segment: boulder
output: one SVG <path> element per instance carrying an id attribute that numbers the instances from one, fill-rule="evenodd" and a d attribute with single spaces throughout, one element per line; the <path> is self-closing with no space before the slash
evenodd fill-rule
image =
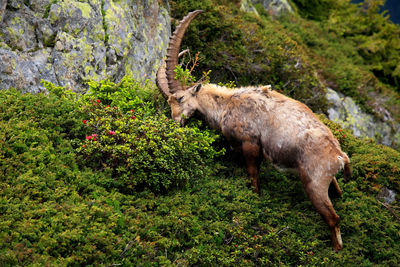
<path id="1" fill-rule="evenodd" d="M 268 13 L 275 17 L 279 17 L 285 14 L 289 14 L 294 13 L 294 11 L 290 4 L 287 0 L 252 0 L 250 1 L 254 4 L 262 4 L 262 5 Z"/>
<path id="2" fill-rule="evenodd" d="M 328 87 L 326 97 L 331 106 L 328 110 L 328 115 L 329 119 L 338 123 L 345 128 L 351 129 L 356 137 L 369 137 L 374 139 L 379 143 L 389 146 L 400 146 L 400 125 L 399 123 L 389 119 L 391 117 L 388 111 L 384 112 L 386 121 L 374 117 L 373 115 L 363 112 L 359 106 L 354 101 L 351 97 L 347 97 L 331 89 Z"/>
<path id="3" fill-rule="evenodd" d="M 396 199 L 396 195 L 395 191 L 391 190 L 386 187 L 383 187 L 380 191 L 377 196 L 377 199 L 387 204 L 392 204 Z"/>

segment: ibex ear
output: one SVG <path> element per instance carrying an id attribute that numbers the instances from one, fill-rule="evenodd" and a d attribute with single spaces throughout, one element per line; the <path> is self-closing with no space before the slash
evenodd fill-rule
<path id="1" fill-rule="evenodd" d="M 195 86 L 190 89 L 192 94 L 193 95 L 197 94 L 200 90 L 201 89 L 202 85 L 200 82 L 199 84 Z"/>

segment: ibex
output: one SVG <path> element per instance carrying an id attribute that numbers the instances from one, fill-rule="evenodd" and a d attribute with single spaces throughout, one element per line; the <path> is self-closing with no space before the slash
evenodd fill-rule
<path id="1" fill-rule="evenodd" d="M 255 191 L 259 193 L 259 169 L 262 156 L 276 165 L 297 170 L 305 191 L 315 208 L 322 216 L 330 228 L 333 249 L 337 251 L 343 247 L 339 226 L 339 218 L 334 209 L 328 194 L 328 189 L 332 181 L 339 195 L 342 194 L 334 175 L 343 167 L 346 178 L 351 175 L 348 156 L 341 149 L 338 141 L 329 130 L 306 105 L 270 89 L 270 86 L 230 89 L 213 84 L 197 84 L 186 88 L 176 79 L 174 70 L 178 63 L 178 55 L 182 39 L 189 24 L 202 10 L 197 10 L 188 14 L 180 23 L 171 37 L 167 53 L 166 63 L 158 70 L 156 82 L 163 96 L 167 98 L 172 111 L 172 118 L 182 125 L 196 112 L 200 113 L 212 128 L 219 129 L 232 145 L 241 149 L 245 159 L 245 165 Z"/>

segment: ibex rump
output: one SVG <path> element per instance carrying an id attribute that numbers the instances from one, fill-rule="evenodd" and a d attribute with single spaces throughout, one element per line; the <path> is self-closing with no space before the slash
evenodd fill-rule
<path id="1" fill-rule="evenodd" d="M 188 14 L 180 23 L 170 40 L 166 62 L 166 66 L 161 67 L 157 74 L 157 85 L 171 107 L 173 119 L 183 125 L 187 118 L 191 117 L 195 111 L 199 112 L 212 127 L 220 130 L 227 139 L 235 146 L 241 148 L 244 156 L 248 173 L 252 180 L 252 186 L 259 193 L 259 167 L 263 157 L 277 165 L 297 170 L 306 193 L 314 206 L 329 226 L 334 250 L 342 250 L 342 243 L 339 225 L 339 217 L 334 210 L 328 194 L 329 185 L 333 182 L 340 196 L 341 192 L 334 175 L 343 168 L 346 176 L 350 176 L 351 172 L 347 155 L 341 151 L 339 143 L 328 128 L 321 122 L 307 106 L 270 89 L 269 86 L 240 88 L 235 90 L 211 84 L 199 84 L 185 89 L 175 77 L 174 70 L 178 62 L 178 55 L 182 38 L 186 29 L 193 18 L 203 11 L 198 10 Z"/>

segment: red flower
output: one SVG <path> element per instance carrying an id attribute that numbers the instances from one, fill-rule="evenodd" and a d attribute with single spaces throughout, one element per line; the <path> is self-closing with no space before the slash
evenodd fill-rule
<path id="1" fill-rule="evenodd" d="M 313 251 L 311 251 L 307 253 L 309 254 L 307 255 L 313 256 L 314 255 Z"/>
<path id="2" fill-rule="evenodd" d="M 130 112 L 134 113 L 135 112 L 132 108 L 130 111 Z"/>
<path id="3" fill-rule="evenodd" d="M 97 137 L 97 134 L 93 133 L 95 134 L 90 135 L 93 137 Z"/>
<path id="4" fill-rule="evenodd" d="M 87 141 L 88 140 L 91 140 L 92 138 L 92 136 L 86 136 Z"/>
<path id="5" fill-rule="evenodd" d="M 86 145 L 85 144 L 81 147 L 86 148 Z"/>
<path id="6" fill-rule="evenodd" d="M 257 239 L 257 237 L 258 236 L 254 235 L 254 239 Z"/>
<path id="7" fill-rule="evenodd" d="M 237 248 L 237 244 L 235 244 L 235 248 Z"/>
<path id="8" fill-rule="evenodd" d="M 131 116 L 131 119 L 134 120 L 136 119 L 136 116 Z"/>
<path id="9" fill-rule="evenodd" d="M 85 120 L 81 121 L 85 124 L 86 124 L 87 120 Z"/>
<path id="10" fill-rule="evenodd" d="M 92 139 L 95 141 L 97 141 L 97 139 L 95 138 Z"/>
<path id="11" fill-rule="evenodd" d="M 102 102 L 98 99 L 95 101 L 98 103 Z"/>
<path id="12" fill-rule="evenodd" d="M 109 133 L 109 135 L 115 135 L 115 131 L 110 130 Z"/>
<path id="13" fill-rule="evenodd" d="M 346 138 L 346 135 L 343 135 L 344 138 Z"/>

